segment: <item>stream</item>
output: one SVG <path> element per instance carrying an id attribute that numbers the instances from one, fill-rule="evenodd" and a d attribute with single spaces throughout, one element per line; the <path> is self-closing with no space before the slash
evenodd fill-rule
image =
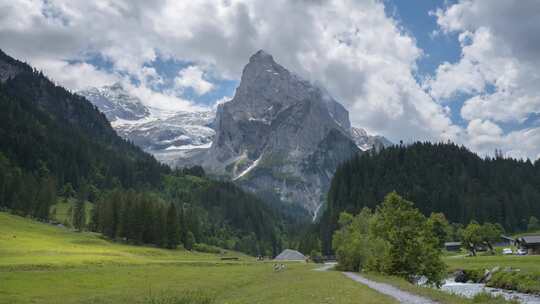
<path id="1" fill-rule="evenodd" d="M 458 283 L 454 281 L 454 278 L 448 278 L 445 282 L 440 289 L 446 292 L 455 294 L 470 298 L 474 297 L 475 295 L 484 291 L 494 295 L 500 295 L 504 296 L 507 300 L 516 299 L 525 304 L 540 304 L 540 296 L 536 295 L 522 293 L 510 290 L 487 287 L 483 284 L 479 283 Z"/>

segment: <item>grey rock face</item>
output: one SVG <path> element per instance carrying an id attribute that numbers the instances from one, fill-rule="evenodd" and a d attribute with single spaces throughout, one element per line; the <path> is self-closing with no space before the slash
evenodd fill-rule
<path id="1" fill-rule="evenodd" d="M 12 65 L 9 64 L 3 61 L 0 61 L 0 82 L 4 82 L 11 78 L 15 77 L 20 71 L 16 66 Z"/>
<path id="2" fill-rule="evenodd" d="M 100 88 L 90 88 L 77 93 L 85 97 L 102 111 L 111 122 L 118 119 L 129 120 L 136 120 L 141 119 L 150 115 L 149 109 L 137 98 L 132 96 L 125 91 L 121 85 L 117 83 L 111 86 L 107 86 Z"/>
<path id="3" fill-rule="evenodd" d="M 216 134 L 210 149 L 193 156 L 191 160 L 203 165 L 208 172 L 234 180 L 244 188 L 263 196 L 273 196 L 287 202 L 300 204 L 314 215 L 322 203 L 337 165 L 360 152 L 350 135 L 350 123 L 346 109 L 320 89 L 290 72 L 275 62 L 271 56 L 261 50 L 251 57 L 243 72 L 240 85 L 233 99 L 218 107 L 215 123 Z"/>
<path id="4" fill-rule="evenodd" d="M 20 73 L 25 69 L 32 69 L 28 66 L 24 66 L 17 60 L 11 57 L 6 54 L 0 49 L 0 84 L 16 76 Z"/>

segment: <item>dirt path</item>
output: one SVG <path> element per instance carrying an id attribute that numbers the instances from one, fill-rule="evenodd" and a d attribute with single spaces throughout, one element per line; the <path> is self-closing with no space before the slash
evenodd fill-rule
<path id="1" fill-rule="evenodd" d="M 336 263 L 325 263 L 324 265 L 318 268 L 312 270 L 317 271 L 327 271 L 333 268 L 338 264 Z"/>
<path id="2" fill-rule="evenodd" d="M 348 272 L 343 272 L 344 275 L 359 283 L 366 285 L 371 288 L 383 294 L 387 295 L 396 299 L 401 303 L 412 304 L 438 304 L 438 302 L 433 301 L 427 298 L 422 297 L 399 289 L 395 287 L 385 283 L 381 283 L 369 280 L 360 275 L 360 274 Z"/>

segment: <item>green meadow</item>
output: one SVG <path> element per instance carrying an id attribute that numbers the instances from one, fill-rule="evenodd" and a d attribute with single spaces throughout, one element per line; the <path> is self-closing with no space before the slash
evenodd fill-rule
<path id="1" fill-rule="evenodd" d="M 540 272 L 540 255 L 527 255 L 523 256 L 509 255 L 481 255 L 474 257 L 459 255 L 461 256 L 447 256 L 444 260 L 448 266 L 450 272 L 459 269 L 491 269 L 497 266 L 502 267 L 510 267 L 520 269 L 521 271 L 532 272 Z"/>
<path id="2" fill-rule="evenodd" d="M 395 303 L 395 301 L 347 278 L 337 271 L 313 271 L 318 265 L 290 263 L 285 271 L 273 272 L 272 262 L 257 262 L 251 257 L 232 251 L 217 254 L 201 253 L 182 249 L 172 250 L 141 246 L 133 246 L 109 241 L 94 233 L 79 233 L 67 228 L 38 222 L 0 211 L 0 304 L 9 303 L 150 303 L 154 304 L 209 303 L 359 303 Z M 540 271 L 540 256 L 480 256 L 476 257 L 450 256 L 445 258 L 450 271 L 459 268 L 471 269 L 509 266 L 527 271 Z M 473 301 L 453 296 L 431 289 L 414 286 L 400 279 L 370 274 L 365 274 L 372 279 L 389 283 L 399 288 L 437 300 L 441 303 L 475 303 Z M 235 256 L 238 260 L 222 260 Z"/>
<path id="3" fill-rule="evenodd" d="M 128 245 L 110 242 L 93 233 L 82 233 L 0 212 L 0 303 L 188 303 L 359 303 L 395 303 L 394 300 L 350 280 L 338 272 L 325 272 L 313 271 L 315 264 L 288 264 L 285 271 L 273 272 L 272 263 L 256 262 L 253 258 L 234 252 L 225 253 L 227 257 L 238 257 L 237 261 L 222 260 L 220 255 Z"/>

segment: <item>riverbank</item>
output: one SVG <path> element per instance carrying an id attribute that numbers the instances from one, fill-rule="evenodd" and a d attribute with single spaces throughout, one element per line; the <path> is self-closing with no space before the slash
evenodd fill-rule
<path id="1" fill-rule="evenodd" d="M 449 292 L 444 290 L 425 286 L 416 285 L 412 284 L 401 278 L 381 275 L 374 273 L 362 273 L 362 276 L 366 277 L 366 278 L 377 282 L 389 284 L 399 289 L 431 300 L 437 303 L 444 304 L 499 304 L 518 303 L 513 301 L 510 301 L 501 296 L 491 295 L 487 293 L 479 293 L 471 297 Z"/>
<path id="2" fill-rule="evenodd" d="M 462 296 L 469 298 L 473 298 L 479 294 L 486 293 L 496 296 L 503 297 L 508 300 L 516 300 L 523 304 L 536 304 L 540 303 L 540 297 L 535 295 L 517 292 L 510 290 L 488 287 L 482 283 L 463 283 L 455 282 L 454 278 L 448 278 L 441 288 L 443 291 Z"/>
<path id="3" fill-rule="evenodd" d="M 489 287 L 518 291 L 523 293 L 536 294 L 540 294 L 540 256 L 488 256 L 466 257 L 451 257 L 445 258 L 445 262 L 449 265 L 449 271 L 455 276 L 459 276 L 459 271 L 464 274 L 464 278 L 458 278 L 459 282 L 485 283 Z"/>

